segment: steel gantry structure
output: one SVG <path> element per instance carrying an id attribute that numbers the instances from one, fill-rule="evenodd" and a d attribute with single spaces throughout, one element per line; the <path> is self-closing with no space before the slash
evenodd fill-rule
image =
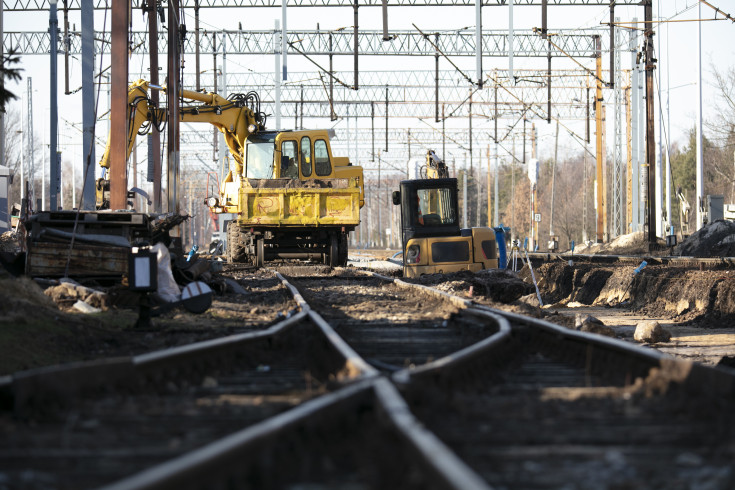
<path id="1" fill-rule="evenodd" d="M 463 29 L 439 31 L 423 26 L 414 30 L 391 30 L 389 40 L 385 30 L 358 30 L 357 13 L 359 7 L 428 6 L 444 7 L 473 6 L 480 21 L 482 7 L 508 7 L 507 0 L 375 0 L 288 0 L 288 7 L 351 7 L 355 13 L 355 26 L 342 30 L 288 30 L 284 55 L 306 57 L 320 69 L 310 73 L 290 73 L 289 82 L 274 84 L 273 73 L 227 74 L 225 85 L 230 93 L 242 87 L 258 87 L 267 112 L 275 112 L 279 101 L 278 114 L 294 120 L 295 128 L 303 118 L 385 118 L 386 148 L 389 135 L 388 118 L 414 118 L 438 122 L 453 118 L 468 118 L 470 130 L 467 143 L 472 152 L 472 117 L 496 122 L 507 118 L 516 124 L 519 119 L 560 120 L 590 120 L 590 99 L 600 99 L 601 90 L 616 86 L 615 182 L 615 207 L 614 235 L 622 230 L 624 208 L 618 200 L 622 187 L 618 184 L 620 127 L 621 84 L 619 56 L 620 38 L 615 38 L 614 6 L 645 6 L 648 15 L 651 0 L 514 0 L 515 7 L 542 6 L 542 28 L 529 30 L 489 30 L 471 27 Z M 183 86 L 214 88 L 217 82 L 211 74 L 203 74 L 199 68 L 199 54 L 218 54 L 225 46 L 227 55 L 273 55 L 279 30 L 228 30 L 208 31 L 198 27 L 198 10 L 203 8 L 254 7 L 276 8 L 285 6 L 274 0 L 170 0 L 169 13 L 193 8 L 197 16 L 195 34 L 184 37 L 179 56 L 196 56 L 197 72 L 183 71 Z M 14 48 L 19 54 L 46 54 L 53 48 L 67 56 L 81 53 L 81 33 L 69 31 L 68 24 L 53 46 L 48 32 L 4 32 L 2 38 L 4 51 Z M 125 32 L 125 36 L 102 32 L 94 33 L 94 51 L 96 55 L 112 53 L 115 42 L 125 39 L 134 55 L 152 55 L 167 50 L 172 39 L 180 39 L 169 25 L 169 32 Z M 609 7 L 611 15 L 611 27 L 548 30 L 546 16 L 548 6 L 590 6 Z M 409 56 L 434 58 L 435 71 L 390 72 L 358 71 L 357 56 Z M 3 0 L 3 11 L 47 10 L 49 0 Z M 547 70 L 512 70 L 512 57 L 548 58 Z M 104 9 L 109 5 L 108 0 L 66 0 L 58 7 L 65 12 L 82 8 Z M 603 53 L 610 53 L 611 70 L 595 74 L 579 63 L 580 59 L 599 59 Z M 451 62 L 451 57 L 476 57 L 478 61 L 477 77 L 469 77 Z M 511 57 L 510 70 L 483 71 L 481 66 L 483 57 Z M 333 72 L 331 65 L 332 56 L 354 56 L 355 72 Z M 582 70 L 551 70 L 551 58 L 575 59 Z M 150 7 L 151 0 L 130 0 L 133 8 Z M 329 57 L 328 71 L 313 61 L 313 57 Z M 439 71 L 439 61 L 444 58 L 457 69 Z M 595 115 L 601 119 L 602 101 L 597 101 Z M 590 142 L 589 122 L 583 136 L 574 135 Z M 491 138 L 496 144 L 501 136 L 496 128 Z M 176 164 L 169 163 L 168 173 L 176 172 Z M 179 84 L 178 73 L 173 82 Z"/>
<path id="2" fill-rule="evenodd" d="M 447 56 L 476 56 L 476 45 L 474 33 L 465 31 L 433 31 L 425 36 L 417 31 L 391 31 L 393 38 L 390 42 L 383 41 L 383 31 L 363 30 L 358 33 L 358 53 L 365 56 L 437 56 L 437 50 Z M 274 30 L 256 30 L 208 31 L 199 36 L 199 50 L 202 54 L 215 52 L 219 49 L 213 44 L 212 34 L 216 35 L 219 46 L 224 42 L 227 47 L 228 54 L 272 55 Z M 289 37 L 299 40 L 290 44 L 289 55 L 328 56 L 354 56 L 353 33 L 348 31 L 311 31 L 289 31 Z M 556 30 L 553 36 L 556 47 L 551 51 L 554 57 L 593 58 L 596 52 L 593 37 L 608 31 L 601 28 L 580 30 Z M 4 49 L 15 48 L 20 55 L 47 54 L 50 49 L 50 37 L 47 31 L 32 32 L 20 31 L 4 32 Z M 526 29 L 513 32 L 513 55 L 517 57 L 548 57 L 547 41 L 541 38 L 539 33 Z M 482 51 L 484 57 L 508 57 L 510 45 L 508 31 L 500 30 L 482 30 Z M 76 55 L 81 54 L 81 32 L 70 31 L 67 37 L 57 38 L 58 51 Z M 150 43 L 148 31 L 135 31 L 130 33 L 130 45 L 134 54 L 149 54 Z M 96 31 L 95 35 L 95 54 L 109 54 L 111 46 L 111 32 Z M 196 52 L 195 36 L 187 36 L 183 46 L 185 54 L 192 54 Z M 158 51 L 168 51 L 167 33 L 158 33 Z M 603 51 L 610 48 L 604 44 Z"/>
<path id="3" fill-rule="evenodd" d="M 406 6 L 447 6 L 451 7 L 462 6 L 475 6 L 475 0 L 386 0 L 356 0 L 288 0 L 287 7 L 353 7 L 357 4 L 361 7 Z M 282 8 L 282 2 L 275 0 L 181 0 L 180 5 L 184 8 L 222 8 L 245 7 Z M 514 0 L 514 4 L 519 7 L 528 6 L 596 6 L 609 7 L 612 3 L 608 0 Z M 8 11 L 47 11 L 49 7 L 49 0 L 3 0 L 3 10 Z M 481 0 L 482 7 L 508 7 L 508 0 Z M 615 0 L 615 4 L 621 6 L 637 6 L 641 4 L 641 0 Z M 109 8 L 110 0 L 94 0 L 94 9 L 102 9 Z M 80 10 L 81 0 L 69 0 L 65 3 L 70 10 Z M 133 8 L 140 8 L 146 0 L 132 0 Z"/>

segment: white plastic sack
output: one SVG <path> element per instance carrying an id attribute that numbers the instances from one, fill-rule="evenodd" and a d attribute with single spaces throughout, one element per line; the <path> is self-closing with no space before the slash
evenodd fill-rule
<path id="1" fill-rule="evenodd" d="M 156 253 L 158 274 L 157 275 L 158 286 L 157 293 L 160 298 L 165 301 L 170 302 L 178 301 L 181 293 L 180 289 L 173 277 L 171 266 L 170 254 L 166 246 L 159 242 L 150 249 Z"/>

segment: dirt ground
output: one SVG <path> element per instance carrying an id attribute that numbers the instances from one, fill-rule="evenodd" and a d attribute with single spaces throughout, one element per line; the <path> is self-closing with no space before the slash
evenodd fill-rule
<path id="1" fill-rule="evenodd" d="M 26 277 L 15 278 L 0 272 L 0 376 L 17 371 L 61 363 L 138 354 L 228 335 L 266 328 L 277 322 L 296 306 L 286 288 L 271 274 L 253 274 L 232 268 L 227 274 L 245 290 L 244 294 L 227 293 L 215 295 L 210 309 L 198 316 L 179 308 L 153 318 L 149 329 L 134 328 L 139 314 L 132 308 L 130 294 L 121 288 L 113 288 L 108 291 L 110 297 L 109 308 L 99 313 L 84 314 L 67 307 L 68 302 L 54 303 L 38 284 Z"/>
<path id="2" fill-rule="evenodd" d="M 723 269 L 702 271 L 651 264 L 635 275 L 632 266 L 607 266 L 576 260 L 545 263 L 534 271 L 543 307 L 539 303 L 528 266 L 516 273 L 496 270 L 424 276 L 415 281 L 498 308 L 542 318 L 574 329 L 576 314 L 592 315 L 613 329 L 615 336 L 632 342 L 635 325 L 643 319 L 656 319 L 673 334 L 671 341 L 647 346 L 674 355 L 711 364 L 733 364 L 735 351 L 735 271 Z M 212 308 L 200 316 L 177 309 L 153 319 L 153 328 L 146 330 L 134 329 L 138 313 L 130 307 L 133 299 L 127 291 L 120 288 L 110 290 L 109 310 L 91 315 L 82 314 L 69 309 L 73 301 L 53 302 L 36 283 L 27 278 L 13 278 L 0 267 L 0 375 L 51 364 L 141 353 L 205 339 L 264 328 L 275 323 L 296 306 L 286 290 L 273 275 L 254 272 L 251 268 L 226 266 L 222 275 L 233 279 L 245 292 L 238 295 L 232 290 L 215 295 Z M 351 263 L 374 270 L 380 264 L 391 267 L 377 271 L 396 278 L 402 276 L 400 267 L 389 262 L 396 250 L 358 250 L 350 253 Z M 621 238 L 599 253 L 642 250 L 639 236 Z M 726 240 L 710 232 L 720 242 Z"/>
<path id="3" fill-rule="evenodd" d="M 634 343 L 633 334 L 638 323 L 645 320 L 656 320 L 673 335 L 670 341 L 653 344 L 640 344 L 647 348 L 654 348 L 671 355 L 709 364 L 735 365 L 735 270 L 695 270 L 659 265 L 649 265 L 634 275 L 635 265 L 607 266 L 572 260 L 546 263 L 533 270 L 543 306 L 539 304 L 530 269 L 526 265 L 517 273 L 506 271 L 485 271 L 475 274 L 467 272 L 428 275 L 410 281 L 428 285 L 497 308 L 541 318 L 574 329 L 576 315 L 590 315 L 611 328 L 615 336 Z M 628 249 L 639 247 L 622 241 Z M 386 270 L 386 274 L 396 275 L 395 271 Z"/>

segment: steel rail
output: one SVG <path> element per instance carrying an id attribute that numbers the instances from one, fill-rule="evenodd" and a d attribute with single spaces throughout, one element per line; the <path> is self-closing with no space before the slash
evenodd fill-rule
<path id="1" fill-rule="evenodd" d="M 231 485 L 243 471 L 240 465 L 225 464 L 225 462 L 247 460 L 246 455 L 257 451 L 257 445 L 266 443 L 287 432 L 307 425 L 312 426 L 330 418 L 325 412 L 332 413 L 355 398 L 364 396 L 367 391 L 372 392 L 373 402 L 386 417 L 415 454 L 419 464 L 431 473 L 433 482 L 438 488 L 483 490 L 491 488 L 443 443 L 414 417 L 408 406 L 394 386 L 355 352 L 320 315 L 311 309 L 298 290 L 279 273 L 274 273 L 292 295 L 301 310 L 301 315 L 306 315 L 319 326 L 332 344 L 355 367 L 362 370 L 364 375 L 359 381 L 339 390 L 307 402 L 289 411 L 271 418 L 185 455 L 104 487 L 105 490 L 137 489 L 179 489 L 204 485 L 209 487 L 227 484 Z M 494 315 L 480 313 L 485 317 L 493 319 Z M 427 292 L 434 294 L 438 292 L 427 287 Z"/>
<path id="2" fill-rule="evenodd" d="M 497 309 L 423 285 L 410 283 L 394 278 L 390 278 L 366 270 L 367 274 L 391 281 L 398 285 L 423 291 L 429 291 L 437 297 L 449 298 L 457 305 L 464 305 L 468 313 L 486 312 L 513 324 L 509 337 L 519 324 L 534 328 L 532 335 L 543 334 L 570 347 L 575 347 L 578 355 L 585 356 L 587 365 L 594 370 L 609 369 L 610 364 L 614 364 L 618 376 L 631 374 L 635 377 L 646 377 L 652 368 L 658 368 L 674 381 L 679 383 L 692 393 L 699 394 L 705 393 L 731 397 L 735 395 L 735 373 L 729 370 L 719 369 L 678 358 L 631 343 L 595 334 L 568 329 L 547 321 Z M 502 335 L 501 323 L 501 332 L 454 355 L 417 368 L 409 369 L 395 373 L 396 381 L 403 384 L 421 377 L 425 379 L 439 374 L 452 376 L 455 371 L 462 371 L 452 367 L 466 365 L 468 361 L 481 359 L 484 354 L 501 344 L 509 338 Z M 483 349 L 477 346 L 484 343 Z M 597 358 L 601 359 L 597 365 Z"/>
<path id="3" fill-rule="evenodd" d="M 505 345 L 511 338 L 512 330 L 508 319 L 493 312 L 480 311 L 468 306 L 464 311 L 469 314 L 498 325 L 498 332 L 485 339 L 448 356 L 410 369 L 404 369 L 393 374 L 393 381 L 400 385 L 406 385 L 419 378 L 426 378 L 440 374 L 444 376 L 448 371 L 461 370 L 475 361 L 488 355 L 488 353 Z"/>
<path id="4" fill-rule="evenodd" d="M 373 386 L 377 397 L 396 427 L 412 445 L 423 457 L 433 474 L 444 482 L 447 488 L 467 490 L 474 489 L 478 490 L 490 488 L 488 484 L 480 477 L 433 433 L 424 427 L 413 414 L 403 398 L 394 385 L 384 378 L 375 379 Z"/>
<path id="5" fill-rule="evenodd" d="M 167 462 L 153 467 L 104 487 L 100 490 L 157 490 L 191 488 L 228 488 L 235 476 L 241 473 L 241 462 L 227 465 L 221 462 L 235 460 L 245 451 L 256 443 L 269 440 L 329 409 L 359 397 L 364 398 L 371 387 L 371 380 L 364 380 L 332 393 L 306 402 L 283 413 Z"/>
<path id="6" fill-rule="evenodd" d="M 347 368 L 351 375 L 360 373 L 366 376 L 377 376 L 379 372 L 354 351 L 336 332 L 319 314 L 312 310 L 295 287 L 288 282 L 280 273 L 274 271 L 279 280 L 286 286 L 303 312 L 307 313 L 312 321 L 319 327 L 324 335 L 331 343 L 342 355 L 345 359 Z"/>
<path id="7" fill-rule="evenodd" d="M 527 325 L 560 341 L 580 347 L 584 347 L 587 362 L 594 361 L 598 352 L 604 354 L 606 364 L 613 364 L 619 375 L 627 367 L 631 372 L 640 369 L 639 374 L 645 376 L 651 368 L 658 368 L 668 376 L 671 380 L 680 384 L 692 394 L 706 394 L 710 396 L 735 396 L 735 371 L 716 368 L 691 361 L 673 357 L 667 354 L 627 342 L 591 333 L 569 329 L 544 320 L 495 309 L 485 305 L 475 304 L 474 308 L 501 315 L 515 323 Z M 634 360 L 639 366 L 632 366 L 625 361 Z M 610 362 L 611 357 L 616 358 L 618 362 Z"/>
<path id="8" fill-rule="evenodd" d="M 362 380 L 334 392 L 306 402 L 299 406 L 184 455 L 103 487 L 101 490 L 160 490 L 190 488 L 239 488 L 243 486 L 236 483 L 245 466 L 262 447 L 281 437 L 308 426 L 328 425 L 338 413 L 353 409 L 356 402 L 373 405 L 401 435 L 408 447 L 419 459 L 419 463 L 432 475 L 432 488 L 480 490 L 490 490 L 488 484 L 478 476 L 442 442 L 413 416 L 408 406 L 394 386 L 386 378 L 376 377 Z"/>
<path id="9" fill-rule="evenodd" d="M 18 413 L 22 413 L 29 405 L 37 405 L 50 399 L 64 402 L 104 387 L 117 386 L 130 386 L 138 377 L 160 369 L 169 369 L 190 363 L 194 360 L 216 359 L 225 350 L 236 350 L 250 344 L 282 333 L 291 327 L 305 320 L 309 315 L 305 312 L 300 312 L 262 331 L 237 334 L 135 356 L 71 363 L 63 365 L 39 368 L 19 372 L 0 380 L 0 406 L 11 407 Z"/>

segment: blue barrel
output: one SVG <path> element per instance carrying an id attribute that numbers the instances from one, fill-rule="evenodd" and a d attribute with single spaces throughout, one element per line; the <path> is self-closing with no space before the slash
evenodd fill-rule
<path id="1" fill-rule="evenodd" d="M 501 224 L 501 226 L 493 228 L 495 232 L 496 241 L 498 256 L 498 267 L 501 269 L 505 269 L 507 266 L 507 255 L 506 246 L 505 229 Z"/>

